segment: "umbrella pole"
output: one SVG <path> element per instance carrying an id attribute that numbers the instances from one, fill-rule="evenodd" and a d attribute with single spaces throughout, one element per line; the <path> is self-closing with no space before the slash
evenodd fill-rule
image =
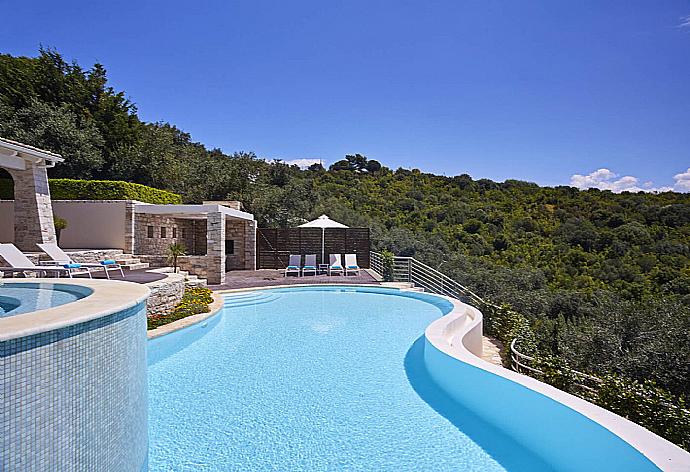
<path id="1" fill-rule="evenodd" d="M 325 228 L 322 228 L 322 264 L 325 264 Z"/>

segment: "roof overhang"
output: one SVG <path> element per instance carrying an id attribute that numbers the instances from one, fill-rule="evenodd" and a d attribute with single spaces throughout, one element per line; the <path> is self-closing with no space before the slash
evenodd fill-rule
<path id="1" fill-rule="evenodd" d="M 13 170 L 26 170 L 28 162 L 34 165 L 49 167 L 53 167 L 56 163 L 65 161 L 60 155 L 53 153 L 20 143 L 2 138 L 0 138 L 0 167 Z"/>
<path id="2" fill-rule="evenodd" d="M 221 213 L 228 217 L 250 221 L 254 221 L 254 216 L 249 213 L 227 207 L 222 205 L 212 204 L 201 205 L 195 204 L 186 205 L 164 204 L 155 204 L 137 203 L 134 208 L 134 213 L 165 215 L 169 215 L 174 217 L 199 219 L 200 218 L 206 218 L 209 213 Z"/>

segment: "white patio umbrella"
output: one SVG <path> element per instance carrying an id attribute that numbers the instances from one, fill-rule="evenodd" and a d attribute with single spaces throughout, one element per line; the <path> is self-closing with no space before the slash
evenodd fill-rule
<path id="1" fill-rule="evenodd" d="M 299 225 L 299 227 L 303 227 L 322 228 L 322 256 L 321 260 L 324 264 L 325 252 L 325 228 L 348 228 L 348 226 L 333 220 L 324 214 L 316 219 L 303 224 Z"/>

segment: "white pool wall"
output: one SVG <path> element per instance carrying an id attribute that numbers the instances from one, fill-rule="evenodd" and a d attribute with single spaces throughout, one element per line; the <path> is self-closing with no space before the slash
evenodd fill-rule
<path id="1" fill-rule="evenodd" d="M 454 299 L 443 297 L 454 303 L 454 310 L 433 323 L 425 331 L 425 364 L 432 378 L 444 391 L 461 404 L 501 429 L 559 470 L 611 470 L 644 471 L 649 470 L 690 471 L 690 453 L 642 427 L 609 411 L 532 378 L 489 363 L 478 357 L 481 353 L 481 334 L 482 314 L 475 308 Z"/>

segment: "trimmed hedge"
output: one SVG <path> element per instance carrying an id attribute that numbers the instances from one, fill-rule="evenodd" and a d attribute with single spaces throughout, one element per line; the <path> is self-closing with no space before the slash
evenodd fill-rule
<path id="1" fill-rule="evenodd" d="M 148 203 L 159 204 L 178 204 L 182 202 L 181 196 L 174 193 L 139 184 L 121 181 L 91 180 L 57 179 L 49 179 L 49 185 L 52 199 L 57 200 L 136 200 Z M 0 179 L 0 199 L 13 199 L 13 181 L 9 179 Z"/>

